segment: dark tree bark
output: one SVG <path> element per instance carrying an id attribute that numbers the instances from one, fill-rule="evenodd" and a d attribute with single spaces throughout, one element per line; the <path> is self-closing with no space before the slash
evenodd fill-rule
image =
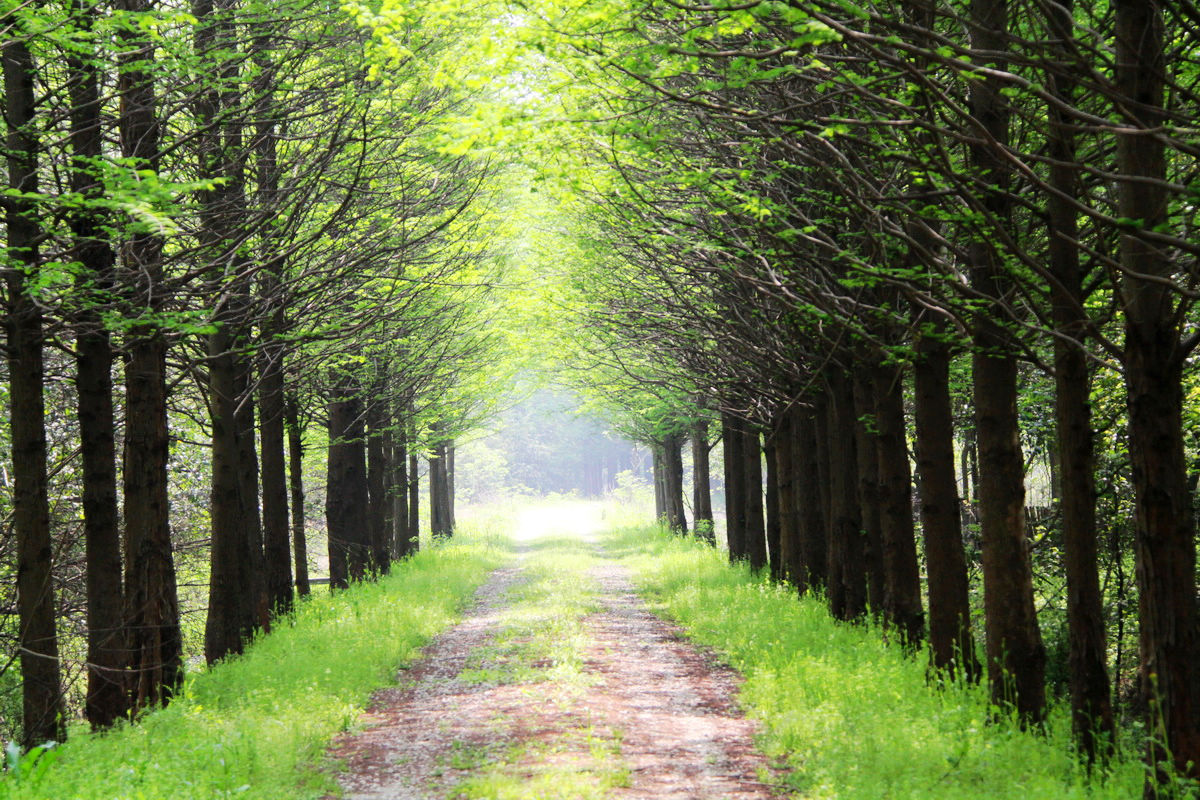
<path id="1" fill-rule="evenodd" d="M 705 418 L 694 422 L 691 438 L 693 469 L 693 502 L 694 526 L 696 534 L 710 543 L 715 544 L 715 537 L 711 496 L 711 477 L 708 435 L 709 423 Z"/>
<path id="2" fill-rule="evenodd" d="M 667 523 L 670 530 L 677 533 L 686 533 L 688 528 L 683 499 L 683 474 L 682 451 L 684 440 L 681 435 L 673 435 L 665 438 L 661 443 L 663 488 Z"/>
<path id="3" fill-rule="evenodd" d="M 1054 342 L 1057 443 L 1053 484 L 1062 515 L 1069 637 L 1069 676 L 1073 727 L 1080 749 L 1090 763 L 1111 753 L 1115 732 L 1106 664 L 1107 650 L 1097 556 L 1095 465 L 1090 399 L 1091 383 L 1084 344 L 1088 326 L 1084 306 L 1083 277 L 1077 243 L 1078 227 L 1073 200 L 1078 197 L 1074 124 L 1057 103 L 1048 104 L 1047 146 L 1051 161 L 1049 179 L 1054 190 L 1046 195 L 1049 233 L 1048 254 L 1052 277 L 1051 308 L 1056 334 Z M 1071 61 L 1070 43 L 1074 37 L 1073 0 L 1059 0 L 1059 5 L 1046 7 L 1047 21 L 1058 42 L 1053 48 L 1064 64 Z M 1074 101 L 1075 83 L 1056 69 L 1047 75 L 1051 94 L 1068 105 Z"/>
<path id="4" fill-rule="evenodd" d="M 52 567 L 53 544 L 50 531 L 44 401 L 43 314 L 30 292 L 29 282 L 38 275 L 40 228 L 32 195 L 38 191 L 38 140 L 35 128 L 34 63 L 19 23 L 15 36 L 11 31 L 2 49 L 7 130 L 6 141 L 9 190 L 15 194 L 7 199 L 5 219 L 9 268 L 4 272 L 8 297 L 5 325 L 10 394 L 13 496 L 12 524 L 17 544 L 17 608 L 20 627 L 20 661 L 22 685 L 22 743 L 26 748 L 65 738 L 63 698 L 59 668 Z"/>
<path id="5" fill-rule="evenodd" d="M 928 577 L 929 607 L 929 633 L 933 666 L 950 674 L 960 674 L 971 681 L 977 680 L 980 671 L 970 624 L 968 573 L 961 530 L 953 437 L 953 418 L 949 387 L 950 352 L 938 329 L 917 337 L 917 358 L 914 365 L 914 413 L 917 466 L 921 479 L 920 514 Z"/>
<path id="6" fill-rule="evenodd" d="M 115 254 L 105 238 L 102 213 L 85 206 L 71 216 L 74 258 L 82 270 L 77 285 L 85 304 L 77 316 L 76 355 L 76 382 L 82 465 L 82 507 L 84 519 L 87 595 L 88 680 L 85 714 L 93 729 L 107 728 L 128 711 L 126 688 L 127 645 L 124 636 L 122 561 L 118 507 L 112 369 L 115 361 L 111 339 L 98 310 L 115 284 Z M 104 185 L 93 164 L 102 155 L 103 133 L 100 93 L 100 72 L 94 51 L 68 54 L 71 106 L 72 190 L 91 203 L 103 197 Z M 87 42 L 94 29 L 95 8 L 74 0 L 71 13 Z"/>
<path id="7" fill-rule="evenodd" d="M 302 597 L 309 595 L 311 590 L 309 580 L 305 512 L 305 499 L 303 483 L 303 447 L 302 432 L 299 419 L 298 404 L 294 395 L 287 395 L 285 408 L 289 461 L 289 488 L 291 504 L 291 527 L 293 551 L 295 564 L 295 578 L 297 593 Z"/>
<path id="8" fill-rule="evenodd" d="M 924 635 L 924 617 L 921 594 L 920 572 L 916 549 L 912 509 L 912 485 L 906 441 L 906 426 L 904 417 L 902 371 L 896 366 L 876 364 L 872 378 L 875 400 L 876 438 L 880 507 L 880 521 L 885 579 L 884 596 L 885 600 L 884 615 L 899 636 L 902 645 L 910 650 L 918 647 Z"/>
<path id="9" fill-rule="evenodd" d="M 449 507 L 449 484 L 447 468 L 447 443 L 443 440 L 435 445 L 433 456 L 429 460 L 429 482 L 431 534 L 436 538 L 449 538 L 453 532 L 451 525 Z"/>
<path id="10" fill-rule="evenodd" d="M 244 531 L 242 538 L 244 558 L 246 563 L 250 598 L 249 610 L 251 615 L 245 624 L 244 636 L 248 642 L 258 631 L 267 632 L 270 628 L 270 608 L 267 587 L 267 575 L 260 502 L 258 458 L 255 439 L 256 421 L 255 405 L 253 401 L 253 378 L 250 359 L 240 358 L 237 391 L 240 399 L 235 417 L 237 431 L 239 492 L 244 515 L 241 521 Z"/>
<path id="11" fill-rule="evenodd" d="M 286 614 L 291 610 L 293 599 L 292 564 L 289 523 L 287 473 L 285 454 L 285 396 L 281 349 L 267 347 L 262 354 L 263 364 L 259 386 L 262 499 L 262 513 L 267 595 L 272 616 Z"/>
<path id="12" fill-rule="evenodd" d="M 1016 710 L 1024 722 L 1040 722 L 1045 710 L 1044 673 L 1045 655 L 1033 601 L 1032 572 L 1026 536 L 1024 505 L 1024 463 L 1020 445 L 1017 406 L 1017 364 L 1012 333 L 1002 319 L 1012 295 L 1011 281 L 994 242 L 979 236 L 969 246 L 971 287 L 992 302 L 973 319 L 973 375 L 976 430 L 980 475 L 979 491 L 988 670 L 993 702 Z M 970 164 L 982 187 L 983 209 L 1001 225 L 1010 226 L 1009 166 L 999 149 L 1008 145 L 1010 112 L 998 77 L 986 76 L 972 83 L 971 104 L 973 118 L 991 141 L 973 141 L 969 148 Z M 1005 66 L 997 57 L 1007 49 L 1008 13 L 1006 0 L 975 0 L 971 6 L 971 42 L 977 64 L 987 67 Z"/>
<path id="13" fill-rule="evenodd" d="M 262 321 L 258 395 L 260 426 L 262 505 L 262 528 L 266 597 L 270 616 L 285 614 L 292 609 L 293 593 L 285 451 L 285 394 L 283 369 L 287 346 L 280 340 L 287 327 L 281 291 L 284 264 L 274 237 L 268 228 L 262 255 L 265 265 L 259 280 L 259 292 L 267 312 Z M 253 59 L 259 72 L 253 83 L 257 97 L 254 150 L 257 157 L 256 171 L 258 204 L 266 212 L 278 207 L 279 173 L 273 91 L 277 73 L 270 57 L 270 31 L 264 31 L 253 41 Z"/>
<path id="14" fill-rule="evenodd" d="M 743 454 L 744 442 L 740 420 L 725 411 L 722 415 L 724 468 L 725 476 L 725 497 L 728 553 L 731 563 L 747 558 L 745 546 L 746 538 L 746 491 L 745 459 Z"/>
<path id="15" fill-rule="evenodd" d="M 797 430 L 794 453 L 797 518 L 799 534 L 799 559 L 803 571 L 798 571 L 795 579 L 801 591 L 819 591 L 827 588 L 829 575 L 828 568 L 826 517 L 828 510 L 828 496 L 821 481 L 824 468 L 823 454 L 818 442 L 818 418 L 816 410 L 798 413 L 793 423 Z"/>
<path id="16" fill-rule="evenodd" d="M 877 618 L 883 613 L 888 601 L 885 589 L 884 549 L 881 530 L 880 507 L 881 499 L 878 470 L 874 390 L 871 380 L 870 367 L 857 362 L 853 373 L 855 457 L 858 469 L 857 498 L 864 545 L 865 567 L 867 582 L 867 602 L 873 616 Z"/>
<path id="17" fill-rule="evenodd" d="M 390 544 L 387 525 L 391 504 L 386 492 L 386 477 L 390 471 L 389 454 L 385 445 L 385 435 L 388 422 L 386 417 L 382 386 L 377 384 L 367 405 L 366 413 L 367 431 L 367 477 L 369 504 L 368 509 L 368 534 L 370 545 L 370 560 L 371 570 L 380 574 L 386 574 L 390 568 Z"/>
<path id="18" fill-rule="evenodd" d="M 1172 765 L 1178 773 L 1194 780 L 1200 777 L 1200 631 L 1197 626 L 1194 525 L 1184 454 L 1182 371 L 1188 350 L 1181 344 L 1177 327 L 1182 316 L 1169 283 L 1177 268 L 1165 246 L 1145 240 L 1140 231 L 1157 231 L 1169 223 L 1165 147 L 1160 136 L 1149 134 L 1163 126 L 1166 79 L 1163 4 L 1151 1 L 1115 4 L 1117 111 L 1133 130 L 1118 135 L 1118 214 L 1135 221 L 1137 230 L 1124 230 L 1120 238 L 1121 294 L 1125 317 L 1124 373 L 1129 415 L 1129 447 L 1135 492 L 1135 546 L 1139 592 L 1141 670 L 1143 690 L 1149 701 L 1149 761 L 1155 773 L 1146 786 L 1146 797 L 1155 797 L 1167 777 L 1161 765 Z"/>
<path id="19" fill-rule="evenodd" d="M 169 440 L 166 400 L 166 338 L 156 321 L 132 327 L 126 339 L 124 375 L 126 396 L 123 464 L 125 591 L 125 615 L 131 672 L 129 688 L 131 708 L 135 711 L 169 700 L 183 678 L 182 643 L 169 518 L 168 468 Z M 135 162 L 138 169 L 158 170 L 160 139 L 156 93 L 148 63 L 153 56 L 153 42 L 130 29 L 122 29 L 119 87 L 121 97 L 120 134 L 122 156 Z M 152 318 L 165 302 L 163 283 L 163 240 L 153 233 L 132 233 L 122 246 L 122 274 L 134 311 Z M 120 0 L 119 9 L 135 13 L 150 13 L 147 0 Z"/>
<path id="20" fill-rule="evenodd" d="M 863 533 L 858 503 L 858 470 L 855 434 L 854 394 L 851 379 L 841 369 L 828 370 L 829 396 L 829 466 L 832 524 L 830 528 L 830 608 L 836 619 L 856 620 L 866 613 L 867 595 L 865 561 L 865 537 Z"/>
<path id="21" fill-rule="evenodd" d="M 742 453 L 744 465 L 744 502 L 745 506 L 744 527 L 744 549 L 752 570 L 759 571 L 767 566 L 766 535 L 764 513 L 762 455 L 761 435 L 756 427 L 743 422 L 742 433 Z"/>
<path id="22" fill-rule="evenodd" d="M 367 533 L 368 488 L 362 400 L 357 380 L 349 369 L 340 369 L 335 383 L 334 394 L 329 403 L 329 441 L 326 511 L 330 567 L 330 583 L 332 588 L 346 588 L 350 580 L 362 581 L 366 576 L 369 559 L 369 544 Z"/>
<path id="23" fill-rule="evenodd" d="M 447 518 L 452 532 L 456 526 L 455 505 L 455 456 L 456 448 L 453 440 L 447 441 L 446 454 L 447 488 L 446 501 L 448 512 Z"/>
<path id="24" fill-rule="evenodd" d="M 799 487 L 796 467 L 797 409 L 791 406 L 780 414 L 773 435 L 774 471 L 778 503 L 779 529 L 779 546 L 778 550 L 779 578 L 793 584 L 802 592 L 807 588 L 802 549 L 802 534 L 798 493 Z"/>

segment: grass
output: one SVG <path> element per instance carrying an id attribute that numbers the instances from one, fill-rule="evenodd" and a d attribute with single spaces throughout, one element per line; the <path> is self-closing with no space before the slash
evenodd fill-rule
<path id="1" fill-rule="evenodd" d="M 1103 775 L 1090 778 L 1071 754 L 1069 722 L 1062 707 L 1054 710 L 1044 735 L 1022 731 L 1010 720 L 994 721 L 982 688 L 955 686 L 938 691 L 928 685 L 924 657 L 910 658 L 883 643 L 879 631 L 871 626 L 836 624 L 819 601 L 795 597 L 791 592 L 756 579 L 746 568 L 731 568 L 722 554 L 694 541 L 643 526 L 610 533 L 607 547 L 633 569 L 640 589 L 655 611 L 678 621 L 695 641 L 714 648 L 746 677 L 739 697 L 749 713 L 764 724 L 762 746 L 767 755 L 786 764 L 786 785 L 806 800 L 882 800 L 886 798 L 1022 800 L 1049 798 L 1140 798 L 1144 771 L 1136 757 L 1122 758 Z"/>
<path id="2" fill-rule="evenodd" d="M 74 730 L 71 740 L 48 756 L 54 763 L 0 779 L 0 797 L 15 800 L 188 800 L 192 798 L 314 798 L 334 789 L 331 777 L 315 768 L 333 734 L 354 724 L 372 690 L 393 681 L 397 668 L 409 662 L 432 636 L 454 623 L 460 609 L 489 571 L 511 557 L 490 527 L 484 524 L 455 536 L 451 543 L 423 552 L 394 567 L 391 575 L 376 583 L 365 583 L 333 596 L 320 592 L 237 658 L 189 677 L 180 697 L 165 709 L 151 713 L 135 726 L 124 726 L 101 736 Z"/>

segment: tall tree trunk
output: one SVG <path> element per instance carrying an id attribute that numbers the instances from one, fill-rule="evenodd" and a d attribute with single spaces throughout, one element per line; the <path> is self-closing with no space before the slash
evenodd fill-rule
<path id="1" fill-rule="evenodd" d="M 796 426 L 797 408 L 790 407 L 779 414 L 776 428 L 772 436 L 774 460 L 774 471 L 778 504 L 779 534 L 777 557 L 772 556 L 772 564 L 778 563 L 778 578 L 797 586 L 802 593 L 806 587 L 801 547 L 802 539 L 798 495 L 799 486 L 796 471 L 796 440 L 799 433 Z"/>
<path id="2" fill-rule="evenodd" d="M 1033 600 L 1032 575 L 1024 515 L 1024 463 L 1020 445 L 1017 406 L 1017 364 L 1012 333 L 1002 319 L 1014 291 L 994 242 L 981 236 L 972 241 L 969 248 L 971 288 L 993 302 L 973 319 L 973 372 L 975 415 L 980 477 L 979 491 L 988 667 L 993 702 L 1016 710 L 1025 722 L 1040 722 L 1045 710 L 1044 674 L 1045 656 Z M 1005 85 L 995 76 L 985 76 L 971 84 L 972 117 L 991 141 L 974 141 L 969 148 L 971 166 L 983 190 L 982 207 L 999 225 L 1010 227 L 1009 167 L 999 149 L 1008 146 L 1010 110 L 1001 91 Z M 971 42 L 977 65 L 1002 69 L 1006 66 L 1000 56 L 1008 46 L 1008 12 L 1006 0 L 974 0 L 971 7 Z"/>
<path id="3" fill-rule="evenodd" d="M 429 458 L 429 481 L 431 534 L 436 538 L 449 538 L 453 532 L 450 524 L 448 499 L 449 487 L 447 465 L 446 441 L 442 440 L 435 445 L 433 457 Z"/>
<path id="4" fill-rule="evenodd" d="M 82 465 L 82 508 L 84 517 L 87 608 L 87 690 L 85 714 L 93 729 L 107 728 L 126 713 L 128 706 L 125 688 L 127 657 L 123 612 L 122 557 L 118 507 L 112 372 L 114 357 L 111 338 L 98 309 L 109 301 L 104 295 L 114 289 L 114 252 L 104 237 L 102 213 L 85 206 L 71 216 L 74 256 L 82 271 L 76 286 L 85 299 L 77 318 L 76 353 L 76 389 Z M 71 99 L 72 191 L 92 204 L 104 196 L 103 181 L 94 164 L 102 154 L 103 128 L 99 85 L 101 77 L 95 53 L 85 44 L 82 52 L 73 51 L 67 56 Z M 96 9 L 80 0 L 73 0 L 71 12 L 86 43 L 91 41 Z"/>
<path id="5" fill-rule="evenodd" d="M 950 397 L 950 352 L 942 331 L 937 328 L 917 338 L 914 371 L 914 414 L 917 467 L 921 478 L 920 513 L 928 577 L 929 607 L 929 633 L 933 666 L 951 674 L 959 673 L 971 681 L 977 680 L 980 671 L 971 630 L 967 565 L 961 531 L 953 436 L 953 416 Z"/>
<path id="6" fill-rule="evenodd" d="M 664 456 L 658 443 L 651 445 L 652 472 L 654 489 L 655 517 L 656 522 L 661 522 L 667 519 L 667 495 L 665 483 Z"/>
<path id="7" fill-rule="evenodd" d="M 243 515 L 241 523 L 245 532 L 241 538 L 247 569 L 251 617 L 247 620 L 244 635 L 248 642 L 258 631 L 267 632 L 270 628 L 270 613 L 260 501 L 258 459 L 256 447 L 256 409 L 253 400 L 253 382 L 251 360 L 241 355 L 238 365 L 237 395 L 240 399 L 235 417 L 237 427 L 238 465 L 238 481 Z"/>
<path id="8" fill-rule="evenodd" d="M 293 593 L 285 446 L 285 396 L 282 364 L 283 348 L 265 347 L 262 353 L 262 366 L 259 393 L 261 428 L 260 434 L 264 555 L 268 601 L 273 616 L 289 613 L 292 607 Z"/>
<path id="9" fill-rule="evenodd" d="M 368 532 L 371 570 L 380 574 L 386 574 L 390 568 L 390 545 L 387 527 L 387 520 L 390 508 L 390 501 L 385 492 L 386 478 L 389 471 L 388 454 L 385 447 L 385 433 L 387 426 L 382 382 L 376 384 L 366 408 L 367 436 Z"/>
<path id="10" fill-rule="evenodd" d="M 912 509 L 912 485 L 906 441 L 906 426 L 904 414 L 902 372 L 899 367 L 876 363 L 872 378 L 875 400 L 876 438 L 880 507 L 880 522 L 885 576 L 884 615 L 898 633 L 903 646 L 911 650 L 918 646 L 924 635 L 924 615 L 922 607 L 920 573 L 916 549 Z"/>
<path id="11" fill-rule="evenodd" d="M 326 512 L 329 549 L 331 588 L 345 588 L 350 580 L 361 581 L 366 577 L 369 558 L 369 544 L 367 533 L 368 487 L 362 399 L 357 379 L 349 367 L 339 369 L 329 407 L 329 440 Z"/>
<path id="12" fill-rule="evenodd" d="M 393 553 L 398 560 L 407 557 L 413 550 L 410 540 L 408 522 L 409 517 L 408 500 L 408 450 L 405 424 L 401 420 L 396 429 L 393 460 L 393 499 L 394 534 Z"/>
<path id="13" fill-rule="evenodd" d="M 776 442 L 773 434 L 764 437 L 764 449 L 766 476 L 765 499 L 765 532 L 766 554 L 772 580 L 777 581 L 781 580 L 784 574 L 781 558 L 781 534 L 779 480 Z"/>
<path id="14" fill-rule="evenodd" d="M 829 433 L 831 512 L 832 520 L 830 546 L 830 564 L 836 566 L 839 585 L 834 593 L 834 573 L 831 565 L 831 610 L 835 617 L 845 620 L 855 620 L 866 614 L 867 596 L 865 561 L 866 542 L 862 527 L 857 493 L 858 471 L 855 431 L 856 426 L 853 385 L 849 376 L 839 368 L 829 370 Z"/>
<path id="15" fill-rule="evenodd" d="M 1090 402 L 1090 380 L 1084 343 L 1088 334 L 1083 279 L 1076 242 L 1078 227 L 1073 201 L 1078 197 L 1074 124 L 1057 103 L 1049 103 L 1047 141 L 1050 160 L 1050 183 L 1053 190 L 1046 195 L 1049 230 L 1048 256 L 1052 275 L 1051 310 L 1057 334 L 1054 339 L 1057 440 L 1052 481 L 1062 514 L 1068 602 L 1069 674 L 1073 727 L 1080 749 L 1090 763 L 1111 753 L 1115 731 L 1106 665 L 1107 649 L 1097 556 L 1095 464 Z M 1046 6 L 1047 21 L 1055 36 L 1054 50 L 1064 64 L 1071 62 L 1071 42 L 1074 36 L 1073 0 L 1059 0 L 1058 6 Z M 1052 95 L 1069 106 L 1074 100 L 1075 82 L 1053 69 L 1047 77 Z"/>
<path id="16" fill-rule="evenodd" d="M 447 510 L 447 517 L 451 532 L 456 528 L 455 499 L 455 456 L 456 450 L 454 440 L 447 441 L 446 454 L 447 488 L 446 498 Z"/>
<path id="17" fill-rule="evenodd" d="M 19 21 L 15 32 L 10 31 L 2 50 L 7 130 L 6 140 L 9 196 L 5 217 L 9 266 L 5 271 L 8 304 L 5 325 L 9 374 L 13 484 L 13 527 L 17 544 L 17 601 L 23 705 L 22 742 L 27 747 L 65 739 L 64 708 L 59 668 L 52 567 L 53 544 L 50 531 L 44 401 L 43 316 L 37 301 L 30 295 L 30 283 L 38 276 L 40 228 L 33 196 L 38 190 L 38 141 L 35 128 L 34 63 Z"/>
<path id="18" fill-rule="evenodd" d="M 132 327 L 127 336 L 124 373 L 126 401 L 123 464 L 125 591 L 125 614 L 129 661 L 132 671 L 128 688 L 133 711 L 169 701 L 183 677 L 182 642 L 169 517 L 168 467 L 169 443 L 166 398 L 166 338 L 154 321 Z M 150 38 L 130 27 L 122 29 L 119 86 L 121 98 L 120 133 L 122 155 L 141 169 L 158 170 L 160 139 L 156 96 L 150 66 L 154 45 Z M 163 307 L 163 240 L 151 233 L 132 233 L 123 245 L 121 270 L 134 312 L 151 318 Z M 147 0 L 120 0 L 119 10 L 136 14 L 150 13 Z"/>
<path id="19" fill-rule="evenodd" d="M 711 494 L 711 477 L 708 435 L 709 422 L 705 419 L 700 419 L 694 423 L 691 436 L 693 471 L 693 503 L 694 525 L 696 534 L 710 543 L 715 545 L 715 534 L 713 526 L 713 516 Z"/>
<path id="20" fill-rule="evenodd" d="M 1167 247 L 1144 240 L 1139 230 L 1158 231 L 1168 224 L 1165 144 L 1155 132 L 1163 125 L 1167 71 L 1161 2 L 1123 2 L 1115 5 L 1116 77 L 1119 115 L 1129 124 L 1118 136 L 1118 215 L 1136 221 L 1137 230 L 1122 231 L 1119 248 L 1122 277 L 1121 293 L 1125 316 L 1124 370 L 1129 416 L 1129 444 L 1135 492 L 1136 555 L 1139 590 L 1141 670 L 1143 689 L 1149 701 L 1148 760 L 1156 772 L 1146 788 L 1146 797 L 1158 796 L 1156 784 L 1166 779 L 1160 764 L 1172 764 L 1178 773 L 1194 780 L 1200 778 L 1200 632 L 1197 627 L 1194 524 L 1184 456 L 1182 371 L 1187 353 L 1179 342 L 1177 300 L 1168 284 L 1176 269 Z"/>
<path id="21" fill-rule="evenodd" d="M 764 513 L 761 433 L 755 426 L 743 422 L 742 433 L 742 453 L 744 465 L 744 502 L 745 506 L 744 525 L 744 551 L 752 570 L 759 571 L 767 566 L 766 536 Z"/>
<path id="22" fill-rule="evenodd" d="M 827 546 L 826 517 L 829 508 L 826 487 L 821 481 L 824 468 L 823 453 L 818 442 L 818 414 L 824 412 L 815 410 L 798 413 L 793 424 L 798 430 L 795 440 L 794 458 L 796 515 L 799 534 L 799 558 L 803 572 L 797 571 L 796 581 L 801 591 L 819 591 L 827 588 L 829 579 Z"/>
<path id="23" fill-rule="evenodd" d="M 673 435 L 665 438 L 661 444 L 663 456 L 662 471 L 667 522 L 669 529 L 677 533 L 686 533 L 688 528 L 683 499 L 683 471 L 682 456 L 683 436 Z"/>
<path id="24" fill-rule="evenodd" d="M 419 479 L 419 462 L 415 446 L 410 446 L 408 458 L 408 529 L 409 555 L 418 552 L 420 544 L 420 517 L 419 496 L 420 492 Z M 415 440 L 410 440 L 415 444 Z"/>
<path id="25" fill-rule="evenodd" d="M 294 395 L 288 394 L 285 408 L 289 461 L 289 488 L 291 504 L 291 524 L 292 542 L 295 565 L 295 577 L 297 593 L 302 597 L 309 595 L 311 590 L 309 580 L 305 512 L 305 499 L 303 483 L 303 444 L 297 400 Z"/>
<path id="26" fill-rule="evenodd" d="M 880 508 L 881 501 L 878 471 L 874 390 L 871 380 L 870 367 L 856 360 L 853 372 L 854 412 L 854 441 L 858 478 L 856 489 L 860 523 L 862 527 L 867 585 L 867 602 L 873 616 L 877 618 L 883 613 L 886 606 L 884 551 L 881 529 Z"/>
<path id="27" fill-rule="evenodd" d="M 722 412 L 722 431 L 725 483 L 725 499 L 728 555 L 732 563 L 746 558 L 746 492 L 745 459 L 743 454 L 744 440 L 740 420 L 727 412 Z"/>

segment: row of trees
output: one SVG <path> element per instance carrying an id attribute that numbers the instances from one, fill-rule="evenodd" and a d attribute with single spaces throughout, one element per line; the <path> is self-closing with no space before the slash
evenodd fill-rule
<path id="1" fill-rule="evenodd" d="M 984 663 L 994 702 L 1036 726 L 1046 713 L 1046 653 L 1035 597 L 1033 557 L 1059 559 L 1065 577 L 1069 690 L 1080 747 L 1089 761 L 1107 756 L 1116 735 L 1108 668 L 1110 638 L 1098 564 L 1102 532 L 1111 536 L 1122 564 L 1124 518 L 1097 517 L 1099 500 L 1128 515 L 1137 586 L 1122 586 L 1117 607 L 1137 597 L 1141 685 L 1152 796 L 1169 795 L 1174 777 L 1200 777 L 1200 688 L 1194 543 L 1195 447 L 1187 436 L 1195 329 L 1195 223 L 1197 10 L 1187 3 L 1128 2 L 1087 6 L 1065 2 L 763 2 L 696 4 L 671 0 L 581 18 L 542 10 L 596 69 L 579 75 L 601 90 L 576 107 L 609 121 L 611 137 L 596 153 L 591 207 L 578 222 L 601 269 L 589 270 L 589 355 L 673 411 L 672 424 L 645 403 L 629 405 L 675 460 L 678 436 L 708 408 L 719 412 L 725 441 L 730 553 L 807 589 L 823 591 L 835 616 L 855 620 L 872 609 L 906 647 L 928 640 L 936 666 L 972 680 L 978 673 L 969 576 L 976 565 L 982 575 Z M 1057 515 L 1048 526 L 1027 516 L 1025 482 L 1031 451 L 1043 446 L 1053 469 Z M 964 516 L 955 467 L 957 447 L 968 440 L 977 457 L 972 506 Z M 767 495 L 764 519 L 759 468 L 765 451 Z M 920 537 L 911 510 L 915 480 Z"/>
<path id="2" fill-rule="evenodd" d="M 7 679 L 19 674 L 22 702 L 20 738 L 28 747 L 63 737 L 70 714 L 62 677 L 86 671 L 85 717 L 97 728 L 169 700 L 180 684 L 187 657 L 177 574 L 179 505 L 186 475 L 208 480 L 207 535 L 190 545 L 209 554 L 203 650 L 209 664 L 234 654 L 309 588 L 303 441 L 328 445 L 326 515 L 332 585 L 382 571 L 417 545 L 418 455 L 429 454 L 435 533 L 448 533 L 453 525 L 453 439 L 487 404 L 467 377 L 486 364 L 495 343 L 485 329 L 491 266 L 486 248 L 491 168 L 438 147 L 437 132 L 459 113 L 467 95 L 428 79 L 454 43 L 433 23 L 408 30 L 402 46 L 324 1 L 196 0 L 189 9 L 142 0 L 65 0 L 61 3 L 6 3 L 1 11 L 6 141 L 4 301 L 11 469 L 5 479 L 2 564 L 16 585 L 4 592 Z"/>

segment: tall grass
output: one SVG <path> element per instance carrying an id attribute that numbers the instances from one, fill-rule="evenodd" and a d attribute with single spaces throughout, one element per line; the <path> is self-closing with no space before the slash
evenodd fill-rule
<path id="1" fill-rule="evenodd" d="M 717 650 L 746 677 L 739 697 L 749 713 L 763 722 L 763 750 L 787 766 L 786 784 L 807 800 L 881 800 L 885 798 L 1027 800 L 1050 798 L 1108 798 L 1124 800 L 1140 797 L 1144 772 L 1135 754 L 1120 759 L 1103 773 L 1090 778 L 1072 754 L 1069 722 L 1063 708 L 1054 709 L 1044 734 L 1023 731 L 1009 719 L 995 720 L 983 688 L 955 685 L 938 690 L 929 685 L 925 656 L 906 657 L 896 648 L 885 645 L 876 627 L 835 623 L 823 605 L 752 577 L 747 569 L 730 567 L 722 554 L 696 542 L 642 526 L 612 533 L 608 549 L 633 567 L 638 585 L 655 609 L 680 622 L 691 638 Z"/>
<path id="2" fill-rule="evenodd" d="M 147 715 L 136 725 L 124 726 L 104 735 L 92 735 L 79 731 L 64 745 L 30 769 L 11 771 L 0 782 L 0 797 L 27 800 L 180 800 L 236 797 L 269 799 L 317 797 L 332 788 L 332 779 L 316 767 L 332 735 L 354 723 L 372 690 L 391 681 L 397 668 L 409 662 L 433 635 L 448 627 L 487 573 L 509 557 L 500 538 L 485 525 L 395 566 L 390 576 L 331 596 L 322 591 L 250 647 L 244 655 L 188 678 L 181 695 L 167 708 Z"/>

